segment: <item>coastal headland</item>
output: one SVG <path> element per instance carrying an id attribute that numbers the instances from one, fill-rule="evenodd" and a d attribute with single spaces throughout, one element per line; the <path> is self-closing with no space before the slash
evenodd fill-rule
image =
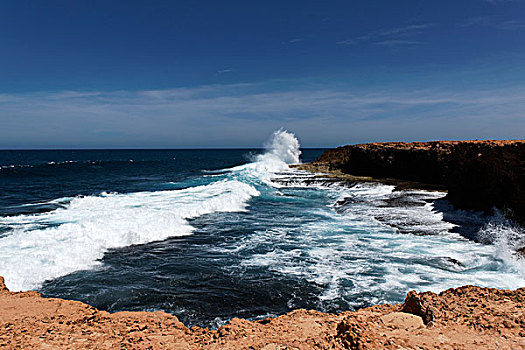
<path id="1" fill-rule="evenodd" d="M 0 276 L 0 347 L 7 349 L 114 349 L 341 349 L 514 349 L 525 348 L 525 287 L 513 291 L 467 286 L 447 290 L 439 294 L 409 292 L 404 303 L 392 305 L 386 304 L 338 314 L 329 314 L 308 310 L 296 310 L 278 317 L 254 321 L 235 318 L 216 330 L 205 329 L 197 327 L 187 328 L 175 316 L 162 312 L 119 312 L 111 314 L 97 309 L 81 302 L 50 298 L 42 298 L 38 292 L 9 292 Z"/>
<path id="2" fill-rule="evenodd" d="M 349 176 L 355 180 L 384 182 L 418 187 L 441 188 L 448 192 L 446 197 L 456 208 L 483 211 L 489 214 L 495 208 L 502 211 L 506 216 L 521 224 L 525 223 L 525 140 L 477 140 L 475 141 L 439 141 L 406 143 L 402 142 L 369 143 L 343 146 L 325 151 L 316 161 L 299 166 L 300 169 Z"/>

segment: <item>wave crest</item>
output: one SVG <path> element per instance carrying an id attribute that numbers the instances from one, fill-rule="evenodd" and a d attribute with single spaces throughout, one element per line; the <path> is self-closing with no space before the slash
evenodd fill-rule
<path id="1" fill-rule="evenodd" d="M 109 249 L 147 243 L 173 237 L 192 234 L 193 227 L 188 223 L 188 219 L 215 212 L 231 212 L 244 211 L 250 198 L 260 194 L 255 188 L 243 182 L 222 180 L 207 185 L 193 187 L 182 190 L 120 194 L 115 193 L 75 198 L 64 208 L 40 214 L 0 218 L 0 224 L 15 225 L 16 229 L 0 240 L 0 272 L 7 280 L 8 288 L 14 291 L 36 288 L 44 281 L 66 275 L 75 271 L 94 267 Z"/>

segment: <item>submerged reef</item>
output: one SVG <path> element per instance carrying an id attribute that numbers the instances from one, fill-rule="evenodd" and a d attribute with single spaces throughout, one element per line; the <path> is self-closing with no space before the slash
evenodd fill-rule
<path id="1" fill-rule="evenodd" d="M 489 214 L 495 208 L 502 211 L 506 216 L 521 224 L 525 224 L 525 140 L 491 140 L 475 141 L 439 141 L 406 143 L 402 142 L 369 143 L 343 146 L 325 151 L 315 162 L 301 166 L 304 170 L 317 171 L 338 172 L 355 176 L 367 176 L 388 181 L 397 180 L 412 181 L 435 186 L 441 186 L 448 191 L 447 198 L 456 208 L 484 211 Z"/>
<path id="2" fill-rule="evenodd" d="M 506 349 L 525 348 L 525 287 L 513 291 L 469 286 L 447 290 L 438 294 L 409 292 L 403 304 L 386 304 L 338 314 L 327 314 L 315 311 L 297 310 L 278 317 L 254 321 L 235 318 L 216 330 L 195 327 L 187 328 L 175 316 L 162 312 L 119 312 L 111 314 L 94 308 L 81 302 L 50 298 L 42 298 L 38 292 L 9 292 L 0 276 L 0 347 L 6 349 L 33 348 L 110 349 L 114 348 L 129 349 L 336 349 L 487 349 L 491 348 Z"/>

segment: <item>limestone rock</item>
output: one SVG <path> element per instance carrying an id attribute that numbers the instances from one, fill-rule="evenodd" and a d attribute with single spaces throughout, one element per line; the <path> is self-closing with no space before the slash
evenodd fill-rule
<path id="1" fill-rule="evenodd" d="M 0 349 L 56 348 L 61 349 L 244 349 L 414 349 L 487 349 L 496 347 L 502 349 L 516 349 L 525 348 L 525 287 L 514 291 L 467 286 L 446 290 L 438 295 L 430 292 L 420 293 L 410 292 L 402 305 L 378 305 L 352 312 L 344 312 L 337 315 L 308 310 L 296 310 L 282 316 L 256 321 L 251 321 L 235 318 L 217 330 L 212 330 L 196 327 L 188 329 L 175 316 L 162 312 L 120 312 L 112 314 L 98 310 L 81 302 L 42 297 L 36 292 L 6 292 L 0 293 Z"/>

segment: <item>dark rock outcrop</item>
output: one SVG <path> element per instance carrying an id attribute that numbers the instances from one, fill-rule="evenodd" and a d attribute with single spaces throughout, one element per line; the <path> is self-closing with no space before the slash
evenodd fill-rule
<path id="1" fill-rule="evenodd" d="M 447 199 L 457 208 L 479 210 L 490 212 L 496 207 L 518 222 L 525 223 L 525 140 L 488 141 L 440 141 L 407 143 L 401 142 L 374 143 L 343 146 L 326 151 L 311 165 L 321 168 L 358 176 L 369 176 L 377 178 L 391 178 L 444 186 L 448 190 Z"/>

